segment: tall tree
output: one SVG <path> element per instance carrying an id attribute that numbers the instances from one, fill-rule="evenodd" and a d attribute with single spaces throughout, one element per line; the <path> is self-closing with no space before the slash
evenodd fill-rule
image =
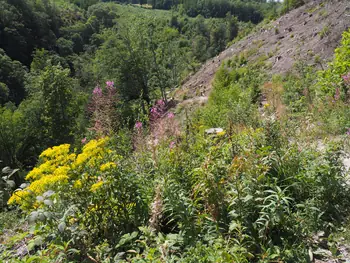
<path id="1" fill-rule="evenodd" d="M 51 144 L 56 144 L 65 143 L 71 141 L 75 124 L 76 108 L 73 90 L 74 86 L 74 81 L 69 75 L 70 73 L 68 69 L 64 69 L 60 66 L 47 66 L 41 73 L 39 77 L 39 85 L 44 107 L 43 110 L 42 119 L 45 125 L 45 134 Z"/>

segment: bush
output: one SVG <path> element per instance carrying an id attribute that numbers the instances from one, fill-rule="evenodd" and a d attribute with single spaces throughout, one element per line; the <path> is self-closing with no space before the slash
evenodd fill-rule
<path id="1" fill-rule="evenodd" d="M 66 239 L 75 238 L 82 234 L 87 240 L 76 241 L 89 247 L 100 239 L 114 240 L 116 234 L 121 235 L 136 229 L 145 222 L 148 212 L 148 208 L 145 202 L 145 196 L 142 190 L 141 178 L 137 178 L 131 169 L 121 165 L 122 157 L 109 147 L 111 141 L 107 138 L 92 140 L 85 144 L 80 154 L 69 152 L 70 144 L 65 144 L 47 149 L 40 156 L 40 164 L 27 174 L 26 179 L 30 184 L 23 189 L 17 189 L 9 200 L 8 204 L 18 204 L 31 215 L 29 219 L 47 224 L 52 231 L 58 231 L 62 233 L 61 238 Z"/>
<path id="2" fill-rule="evenodd" d="M 283 2 L 283 6 L 282 13 L 285 13 L 291 10 L 301 6 L 305 4 L 304 0 L 286 0 L 284 1 Z"/>

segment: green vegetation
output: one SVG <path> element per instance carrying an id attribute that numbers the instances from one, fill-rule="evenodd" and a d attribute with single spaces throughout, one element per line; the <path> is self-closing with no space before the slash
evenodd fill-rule
<path id="1" fill-rule="evenodd" d="M 311 262 L 319 247 L 315 237 L 322 232 L 323 246 L 338 257 L 336 238 L 345 228 L 345 237 L 349 236 L 348 226 L 350 189 L 343 159 L 349 148 L 350 29 L 344 33 L 340 47 L 335 50 L 335 58 L 324 71 L 315 72 L 314 66 L 301 61 L 286 76 L 269 76 L 268 53 L 252 61 L 257 52 L 256 47 L 236 55 L 223 63 L 216 73 L 208 103 L 180 122 L 168 94 L 204 61 L 217 54 L 241 32 L 242 27 L 252 27 L 228 13 L 222 17 L 200 16 L 193 18 L 181 13 L 181 5 L 169 11 L 93 1 L 57 2 L 23 1 L 16 5 L 3 0 L 5 8 L 0 11 L 0 25 L 5 21 L 9 27 L 0 27 L 1 34 L 12 32 L 26 56 L 14 57 L 9 46 L 1 45 L 0 84 L 0 155 L 2 170 L 0 193 L 2 198 L 0 218 L 0 262 L 224 262 Z M 263 9 L 269 3 L 244 2 Z M 22 19 L 15 23 L 10 19 L 12 12 Z M 49 27 L 39 32 L 41 22 Z M 54 16 L 43 16 L 48 9 Z M 49 39 L 36 39 L 42 34 Z"/>
<path id="2" fill-rule="evenodd" d="M 253 27 L 250 23 L 242 22 L 228 12 L 221 18 L 205 18 L 201 16 L 193 18 L 176 11 L 152 10 L 133 6 L 91 1 L 71 3 L 64 1 L 39 1 L 23 0 L 14 2 L 2 0 L 0 16 L 0 66 L 0 100 L 1 106 L 0 143 L 3 147 L 0 156 L 5 165 L 24 168 L 34 165 L 40 152 L 46 148 L 63 142 L 74 143 L 75 139 L 83 137 L 87 127 L 91 126 L 90 120 L 89 99 L 94 88 L 109 80 L 113 80 L 117 85 L 120 104 L 118 108 L 118 125 L 114 125 L 114 130 L 125 126 L 132 127 L 136 117 L 141 113 L 145 114 L 154 100 L 160 97 L 167 100 L 167 92 L 178 86 L 180 82 L 199 67 L 202 62 L 218 54 L 238 35 L 242 36 Z"/>
<path id="3" fill-rule="evenodd" d="M 257 23 L 263 20 L 264 17 L 273 17 L 277 15 L 279 10 L 279 4 L 273 1 L 258 1 L 252 0 L 244 1 L 222 0 L 146 0 L 141 0 L 137 1 L 133 0 L 121 0 L 118 2 L 135 4 L 135 1 L 141 5 L 147 2 L 149 7 L 156 9 L 166 9 L 164 10 L 174 9 L 186 14 L 191 17 L 195 17 L 201 15 L 207 18 L 212 17 L 224 18 L 228 12 L 235 16 L 241 21 Z"/>
<path id="4" fill-rule="evenodd" d="M 326 27 L 325 25 L 319 33 L 321 39 L 322 39 L 328 35 L 330 30 L 329 25 L 326 25 Z"/>
<path id="5" fill-rule="evenodd" d="M 284 13 L 301 6 L 306 3 L 303 1 L 305 0 L 287 0 L 283 1 L 283 11 L 281 12 L 285 12 Z"/>

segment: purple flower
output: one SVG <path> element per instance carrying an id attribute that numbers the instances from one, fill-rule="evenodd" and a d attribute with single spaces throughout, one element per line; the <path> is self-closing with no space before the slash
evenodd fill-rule
<path id="1" fill-rule="evenodd" d="M 142 123 L 138 121 L 135 123 L 135 128 L 137 129 L 141 129 L 142 127 Z"/>
<path id="2" fill-rule="evenodd" d="M 342 76 L 342 80 L 343 79 L 345 84 L 350 86 L 350 72 L 348 73 L 347 74 Z"/>
<path id="3" fill-rule="evenodd" d="M 174 113 L 171 112 L 167 114 L 167 117 L 170 119 L 175 117 Z"/>
<path id="4" fill-rule="evenodd" d="M 348 73 L 347 74 L 342 76 L 343 80 L 347 83 L 350 83 L 350 72 Z"/>
<path id="5" fill-rule="evenodd" d="M 161 106 L 165 105 L 165 104 L 164 100 L 161 99 L 157 101 L 156 104 L 157 105 L 161 105 Z"/>
<path id="6" fill-rule="evenodd" d="M 86 137 L 82 139 L 81 142 L 83 144 L 85 144 L 87 140 L 87 138 Z"/>
<path id="7" fill-rule="evenodd" d="M 99 87 L 95 87 L 93 91 L 93 94 L 96 95 L 101 96 L 102 94 L 102 89 Z"/>
<path id="8" fill-rule="evenodd" d="M 107 81 L 106 83 L 107 87 L 114 87 L 114 82 L 112 81 Z"/>
<path id="9" fill-rule="evenodd" d="M 171 143 L 170 141 L 169 148 L 172 149 L 175 147 L 175 143 L 173 140 Z"/>
<path id="10" fill-rule="evenodd" d="M 349 127 L 346 133 L 349 137 L 350 135 L 350 129 Z"/>

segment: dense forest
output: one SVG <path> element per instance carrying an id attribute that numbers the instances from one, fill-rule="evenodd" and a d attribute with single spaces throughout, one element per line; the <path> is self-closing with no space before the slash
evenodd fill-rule
<path id="1" fill-rule="evenodd" d="M 267 55 L 250 61 L 256 51 L 252 48 L 221 62 L 220 68 L 215 74 L 207 103 L 190 112 L 176 105 L 175 92 L 205 61 L 210 61 L 229 46 L 257 30 L 268 30 L 270 21 L 305 3 L 298 0 L 287 0 L 282 3 L 272 1 L 206 0 L 147 0 L 118 1 L 78 0 L 0 0 L 0 164 L 2 176 L 0 183 L 0 262 L 236 262 L 312 262 L 323 253 L 334 259 L 340 259 L 339 240 L 350 242 L 348 226 L 350 190 L 344 158 L 349 149 L 350 123 L 349 96 L 350 80 L 350 30 L 345 31 L 332 61 L 318 69 L 319 59 L 315 54 L 312 62 L 299 60 L 290 72 L 284 75 L 272 74 Z M 307 11 L 311 14 L 325 6 L 321 3 Z"/>
<path id="2" fill-rule="evenodd" d="M 95 87 L 110 79 L 117 83 L 122 107 L 118 107 L 119 128 L 127 123 L 131 128 L 141 102 L 144 114 L 153 99 L 160 98 L 166 99 L 166 92 L 174 88 L 190 73 L 196 70 L 201 63 L 224 49 L 229 42 L 249 31 L 258 20 L 240 19 L 225 6 L 225 14 L 219 18 L 200 15 L 192 18 L 179 11 L 150 10 L 138 7 L 113 3 L 96 3 L 96 1 L 83 1 L 71 3 L 67 1 L 9 1 L 1 0 L 0 21 L 0 57 L 1 61 L 0 82 L 0 103 L 5 106 L 1 109 L 0 140 L 3 149 L 0 153 L 0 159 L 7 165 L 13 166 L 32 165 L 36 163 L 36 157 L 46 147 L 66 142 L 73 142 L 75 137 L 81 137 L 89 125 L 89 112 L 87 107 L 91 92 Z M 263 3 L 261 10 L 266 7 Z M 257 4 L 256 11 L 260 10 Z"/>

